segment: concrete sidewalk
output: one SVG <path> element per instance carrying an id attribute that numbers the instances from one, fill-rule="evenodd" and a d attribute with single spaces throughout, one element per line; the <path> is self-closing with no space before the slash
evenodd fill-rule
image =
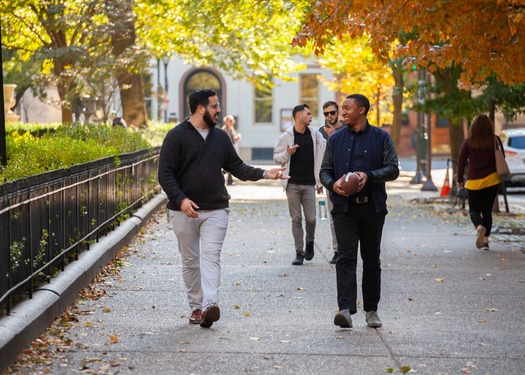
<path id="1" fill-rule="evenodd" d="M 488 253 L 474 248 L 474 230 L 465 218 L 462 222 L 440 218 L 432 205 L 417 205 L 412 200 L 430 193 L 420 191 L 420 187 L 409 184 L 410 176 L 405 173 L 399 180 L 389 184 L 389 211 L 384 230 L 382 259 L 383 265 L 382 299 L 379 311 L 384 328 L 367 329 L 362 308 L 354 317 L 354 329 L 348 330 L 332 325 L 336 310 L 335 267 L 328 263 L 332 255 L 328 221 L 318 221 L 315 258 L 301 267 L 291 265 L 294 254 L 290 223 L 285 196 L 278 182 L 238 183 L 228 189 L 232 197 L 229 229 L 222 256 L 221 318 L 210 330 L 188 324 L 189 311 L 186 302 L 176 241 L 162 209 L 142 235 L 133 241 L 119 275 L 107 278 L 102 286 L 108 294 L 97 300 L 84 300 L 76 302 L 77 320 L 64 334 L 71 344 L 57 353 L 52 364 L 33 367 L 25 373 L 69 374 L 75 372 L 111 374 L 382 374 L 410 369 L 416 374 L 525 374 L 525 301 L 525 253 L 504 242 L 494 241 Z"/>

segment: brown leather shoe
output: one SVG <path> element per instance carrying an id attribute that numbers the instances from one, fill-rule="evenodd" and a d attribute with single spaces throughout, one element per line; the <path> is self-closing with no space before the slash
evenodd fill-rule
<path id="1" fill-rule="evenodd" d="M 220 318 L 220 310 L 218 306 L 214 305 L 207 307 L 202 314 L 202 319 L 200 325 L 200 326 L 204 328 L 208 328 L 212 326 L 213 322 L 218 321 Z"/>
<path id="2" fill-rule="evenodd" d="M 200 324 L 202 321 L 202 311 L 199 309 L 197 309 L 193 311 L 191 316 L 189 319 L 189 323 L 192 324 Z"/>

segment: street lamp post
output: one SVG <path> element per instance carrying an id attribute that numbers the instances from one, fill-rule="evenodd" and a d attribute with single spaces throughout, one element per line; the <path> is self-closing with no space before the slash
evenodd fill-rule
<path id="1" fill-rule="evenodd" d="M 161 116 L 162 94 L 160 76 L 160 59 L 157 58 L 157 119 L 160 121 Z"/>
<path id="2" fill-rule="evenodd" d="M 425 115 L 420 108 L 417 113 L 417 127 L 415 131 L 416 165 L 416 173 L 410 182 L 413 184 L 418 184 L 422 183 L 423 179 L 422 177 L 423 173 L 422 168 L 423 158 L 423 154 L 424 146 L 423 148 L 424 137 L 423 130 L 425 119 Z M 425 101 L 425 70 L 421 68 L 418 72 L 417 95 L 418 104 L 423 105 Z"/>
<path id="3" fill-rule="evenodd" d="M 167 56 L 163 58 L 164 69 L 165 87 L 165 93 L 166 97 L 164 99 L 164 120 L 167 124 L 168 120 L 168 108 L 169 104 L 168 87 L 168 79 L 167 68 L 170 60 L 170 56 Z"/>
<path id="4" fill-rule="evenodd" d="M 0 92 L 0 97 L 2 105 L 0 117 L 0 158 L 2 167 L 7 165 L 6 139 L 5 118 L 4 102 L 3 85 L 3 67 L 2 69 L 2 73 L 0 76 L 0 82 L 2 89 Z M 1 53 L 0 52 L 0 69 L 3 65 Z M 1 23 L 0 25 L 0 42 L 1 40 Z"/>
<path id="5" fill-rule="evenodd" d="M 426 129 L 427 138 L 426 155 L 426 180 L 421 190 L 424 191 L 437 191 L 437 188 L 433 182 L 431 173 L 432 151 L 432 124 L 431 119 L 432 117 L 430 113 L 427 114 Z M 427 80 L 426 78 L 426 83 L 430 86 L 430 73 Z"/>

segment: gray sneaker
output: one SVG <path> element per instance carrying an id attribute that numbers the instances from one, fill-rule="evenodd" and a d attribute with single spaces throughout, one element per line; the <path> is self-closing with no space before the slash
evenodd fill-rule
<path id="1" fill-rule="evenodd" d="M 377 328 L 382 327 L 382 323 L 380 320 L 378 315 L 376 311 L 370 311 L 365 313 L 365 317 L 368 327 Z"/>
<path id="2" fill-rule="evenodd" d="M 349 310 L 350 309 L 344 309 L 335 315 L 334 320 L 334 325 L 340 326 L 342 328 L 352 328 L 352 321 L 351 314 Z"/>

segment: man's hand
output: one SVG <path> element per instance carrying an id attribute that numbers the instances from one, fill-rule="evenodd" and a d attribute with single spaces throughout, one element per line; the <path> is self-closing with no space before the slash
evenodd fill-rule
<path id="1" fill-rule="evenodd" d="M 286 151 L 289 155 L 293 155 L 296 151 L 299 146 L 300 145 L 295 144 L 292 146 L 288 146 L 287 144 L 287 148 Z"/>
<path id="2" fill-rule="evenodd" d="M 359 184 L 358 185 L 358 192 L 362 190 L 364 187 L 368 179 L 368 178 L 365 172 L 353 172 L 355 173 L 359 176 L 360 180 Z"/>
<path id="3" fill-rule="evenodd" d="M 332 135 L 335 131 L 336 130 L 333 125 L 327 123 L 326 125 L 325 123 L 325 130 L 328 135 L 328 136 Z"/>
<path id="4" fill-rule="evenodd" d="M 275 168 L 268 170 L 267 171 L 265 177 L 267 179 L 277 180 L 278 179 L 290 179 L 290 176 L 285 175 L 281 172 L 283 171 L 287 168 L 283 167 L 280 167 L 282 168 Z"/>
<path id="5" fill-rule="evenodd" d="M 196 218 L 199 216 L 196 210 L 194 209 L 199 209 L 199 206 L 198 206 L 192 201 L 188 198 L 186 198 L 181 202 L 180 207 L 181 211 L 187 216 L 191 218 Z"/>
<path id="6" fill-rule="evenodd" d="M 334 184 L 333 187 L 333 191 L 338 194 L 342 196 L 348 196 L 345 192 L 341 187 L 341 183 L 338 179 Z"/>

